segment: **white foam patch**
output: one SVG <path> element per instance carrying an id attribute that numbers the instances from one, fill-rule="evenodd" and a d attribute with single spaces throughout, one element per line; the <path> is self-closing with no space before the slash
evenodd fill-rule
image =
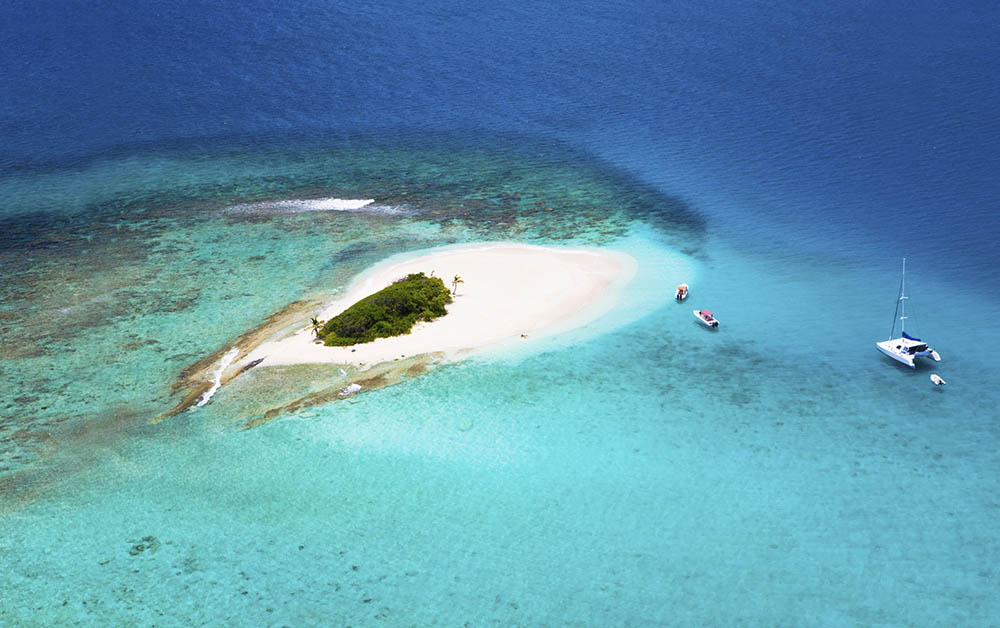
<path id="1" fill-rule="evenodd" d="M 235 359 L 239 353 L 238 347 L 232 347 L 222 358 L 218 369 L 212 373 L 212 377 L 213 385 L 203 394 L 201 399 L 190 409 L 193 411 L 209 402 L 221 385 L 221 381 L 222 375 L 225 370 Z"/>
<path id="2" fill-rule="evenodd" d="M 360 391 L 363 387 L 357 383 L 353 383 L 343 389 L 339 393 L 339 397 L 345 397 L 353 395 Z"/>
<path id="3" fill-rule="evenodd" d="M 404 208 L 399 206 L 376 205 L 374 199 L 344 199 L 331 197 L 318 199 L 294 199 L 267 201 L 239 204 L 227 207 L 222 211 L 241 213 L 269 214 L 280 213 L 296 213 L 320 211 L 359 211 L 390 214 L 404 214 L 409 212 Z"/>
<path id="4" fill-rule="evenodd" d="M 374 199 L 350 199 L 326 198 L 324 199 L 279 201 L 277 205 L 282 206 L 287 205 L 291 207 L 299 207 L 305 210 L 312 211 L 349 211 L 363 208 L 374 203 Z"/>

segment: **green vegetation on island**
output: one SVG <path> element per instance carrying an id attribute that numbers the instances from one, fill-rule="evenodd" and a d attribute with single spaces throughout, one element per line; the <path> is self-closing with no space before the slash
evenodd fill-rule
<path id="1" fill-rule="evenodd" d="M 413 326 L 420 321 L 430 321 L 447 313 L 445 306 L 453 301 L 448 289 L 440 278 L 425 276 L 422 272 L 408 275 L 380 291 L 362 299 L 320 326 L 316 320 L 312 320 L 316 337 L 329 346 L 346 346 L 370 342 L 378 338 L 397 336 L 410 333 Z"/>

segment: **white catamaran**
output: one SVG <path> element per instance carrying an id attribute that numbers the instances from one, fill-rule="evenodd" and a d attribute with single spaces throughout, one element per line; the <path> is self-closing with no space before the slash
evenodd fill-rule
<path id="1" fill-rule="evenodd" d="M 941 361 L 941 356 L 920 339 L 909 335 L 905 331 L 905 300 L 909 297 L 905 296 L 905 258 L 903 258 L 903 271 L 897 303 L 892 326 L 888 340 L 875 343 L 879 351 L 892 358 L 907 365 L 911 368 L 915 368 L 915 359 L 919 357 L 929 357 L 935 361 Z M 901 328 L 901 337 L 893 338 L 897 317 L 900 322 Z"/>

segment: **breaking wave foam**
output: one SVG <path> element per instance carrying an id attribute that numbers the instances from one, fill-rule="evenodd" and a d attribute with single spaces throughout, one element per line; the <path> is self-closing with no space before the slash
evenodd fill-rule
<path id="1" fill-rule="evenodd" d="M 401 214 L 408 213 L 404 208 L 397 206 L 376 205 L 374 199 L 342 199 L 333 197 L 317 199 L 294 199 L 267 201 L 239 204 L 227 207 L 223 211 L 229 212 L 262 214 L 295 213 L 319 211 L 359 211 L 390 214 Z"/>
<path id="2" fill-rule="evenodd" d="M 212 373 L 212 377 L 213 383 L 210 389 L 205 392 L 195 406 L 191 407 L 191 412 L 207 404 L 221 385 L 221 381 L 222 375 L 225 370 L 233 361 L 239 353 L 238 347 L 233 347 L 221 359 L 219 368 Z"/>

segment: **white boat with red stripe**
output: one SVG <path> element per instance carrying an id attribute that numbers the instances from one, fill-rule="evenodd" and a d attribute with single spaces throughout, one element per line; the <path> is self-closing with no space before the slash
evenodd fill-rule
<path id="1" fill-rule="evenodd" d="M 694 316 L 703 324 L 710 328 L 714 329 L 719 327 L 719 321 L 714 316 L 712 312 L 708 310 L 703 309 L 701 310 L 693 310 Z"/>

